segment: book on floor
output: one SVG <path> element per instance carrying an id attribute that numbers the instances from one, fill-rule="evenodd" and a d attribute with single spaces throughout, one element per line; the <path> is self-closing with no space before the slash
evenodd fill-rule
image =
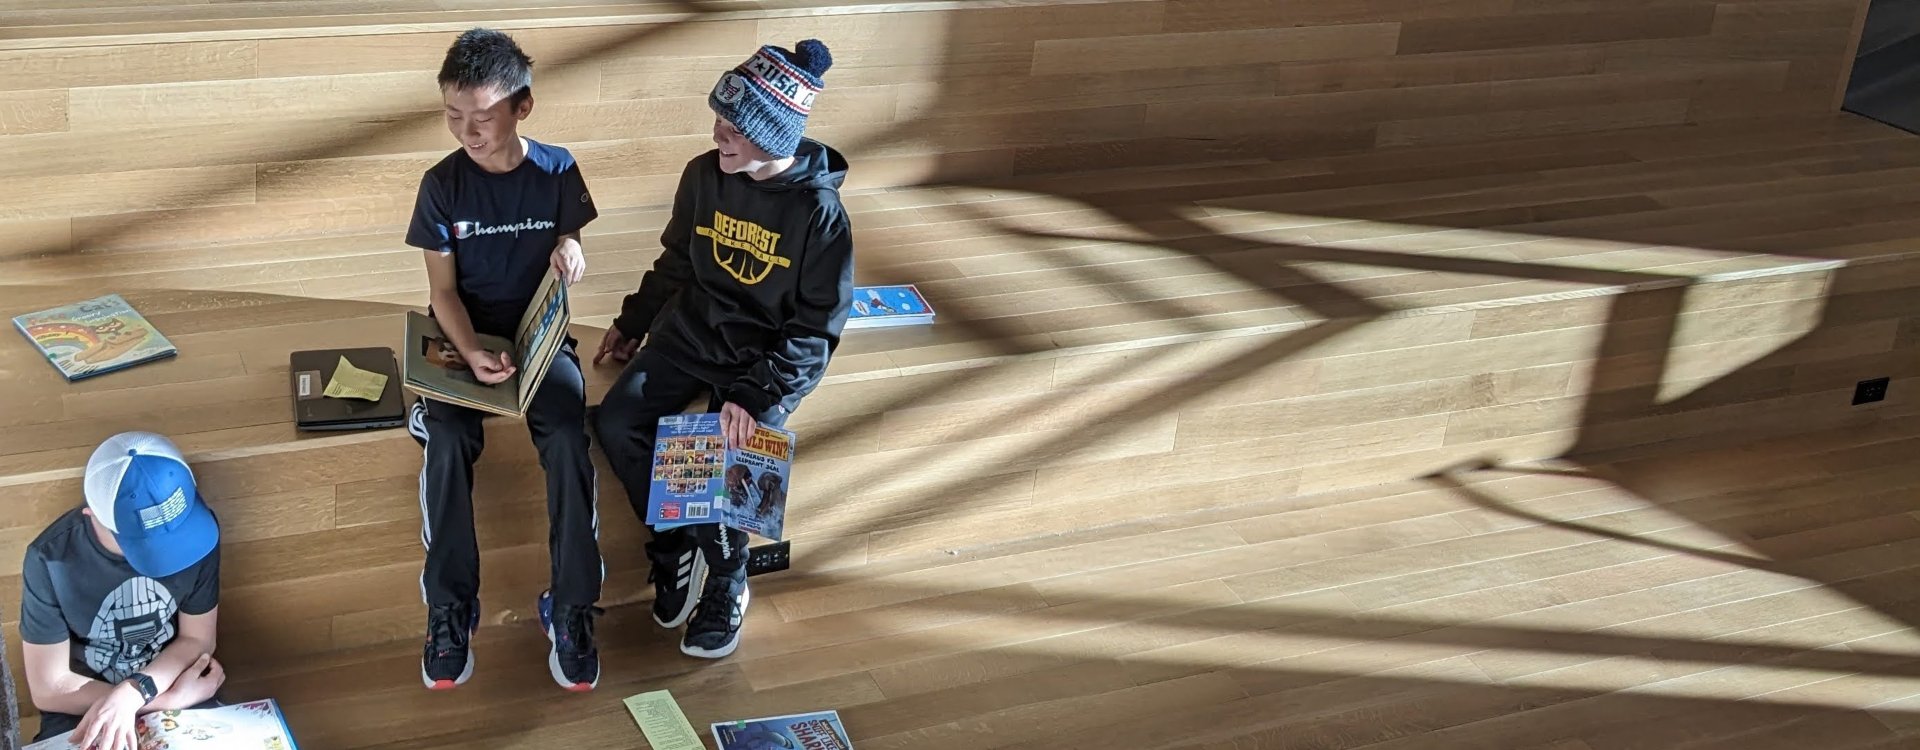
<path id="1" fill-rule="evenodd" d="M 14 324 L 69 382 L 107 373 L 174 356 L 177 352 L 175 346 L 117 293 L 12 318 Z"/>
<path id="2" fill-rule="evenodd" d="M 935 312 L 922 293 L 913 285 L 855 287 L 851 307 L 845 328 L 850 329 L 891 327 L 928 324 L 934 322 Z"/>
<path id="3" fill-rule="evenodd" d="M 297 745 L 278 705 L 272 698 L 211 708 L 159 711 L 140 716 L 135 721 L 139 750 L 223 750 L 245 748 L 249 750 L 297 750 Z M 23 750 L 70 750 L 71 731 L 27 746 Z"/>
<path id="4" fill-rule="evenodd" d="M 403 386 L 419 396 L 510 417 L 523 417 L 554 358 L 564 346 L 570 321 L 570 309 L 566 287 L 550 268 L 519 322 L 514 339 L 476 333 L 480 345 L 488 351 L 508 353 L 516 372 L 506 380 L 492 385 L 480 383 L 460 353 L 431 316 L 409 311 L 403 348 Z"/>
<path id="5" fill-rule="evenodd" d="M 796 435 L 792 431 L 758 424 L 752 438 L 743 446 L 726 446 L 718 413 L 672 414 L 659 419 L 646 523 L 663 528 L 714 522 L 777 541 L 781 539 Z"/>
<path id="6" fill-rule="evenodd" d="M 711 729 L 721 750 L 783 750 L 790 748 L 801 750 L 851 750 L 852 744 L 836 711 L 827 710 L 817 712 L 711 724 Z"/>

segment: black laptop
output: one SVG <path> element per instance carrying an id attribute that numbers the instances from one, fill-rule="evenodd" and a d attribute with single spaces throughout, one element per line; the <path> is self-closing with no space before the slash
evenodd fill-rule
<path id="1" fill-rule="evenodd" d="M 336 431 L 394 427 L 404 424 L 404 404 L 399 374 L 393 350 L 385 347 L 371 348 L 312 350 L 292 352 L 290 359 L 290 376 L 296 425 L 298 429 L 312 431 Z M 324 393 L 342 356 L 356 368 L 386 375 L 387 381 L 379 401 L 325 397 Z"/>

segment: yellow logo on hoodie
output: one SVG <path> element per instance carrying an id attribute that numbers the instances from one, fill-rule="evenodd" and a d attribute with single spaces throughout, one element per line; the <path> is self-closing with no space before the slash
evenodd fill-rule
<path id="1" fill-rule="evenodd" d="M 788 267 L 792 261 L 777 254 L 779 240 L 782 235 L 750 222 L 730 217 L 715 210 L 712 226 L 696 227 L 696 234 L 712 240 L 713 256 L 716 262 L 743 284 L 754 285 L 764 280 L 774 267 Z"/>

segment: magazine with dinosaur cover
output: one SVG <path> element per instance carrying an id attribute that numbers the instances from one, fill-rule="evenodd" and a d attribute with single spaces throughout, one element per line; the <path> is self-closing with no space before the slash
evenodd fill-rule
<path id="1" fill-rule="evenodd" d="M 667 415 L 658 422 L 647 522 L 661 529 L 704 523 L 718 523 L 776 541 L 781 540 L 796 436 L 789 430 L 758 424 L 751 439 L 741 446 L 727 446 L 717 413 Z"/>

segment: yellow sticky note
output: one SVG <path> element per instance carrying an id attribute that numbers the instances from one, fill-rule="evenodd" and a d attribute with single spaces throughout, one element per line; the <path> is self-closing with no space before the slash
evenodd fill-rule
<path id="1" fill-rule="evenodd" d="M 355 368 L 344 356 L 341 357 L 334 373 L 324 392 L 325 396 L 335 398 L 354 398 L 372 401 L 379 401 L 389 378 L 385 375 Z"/>
<path id="2" fill-rule="evenodd" d="M 667 690 L 659 690 L 625 698 L 624 703 L 634 718 L 647 742 L 653 750 L 703 750 L 704 745 Z"/>

